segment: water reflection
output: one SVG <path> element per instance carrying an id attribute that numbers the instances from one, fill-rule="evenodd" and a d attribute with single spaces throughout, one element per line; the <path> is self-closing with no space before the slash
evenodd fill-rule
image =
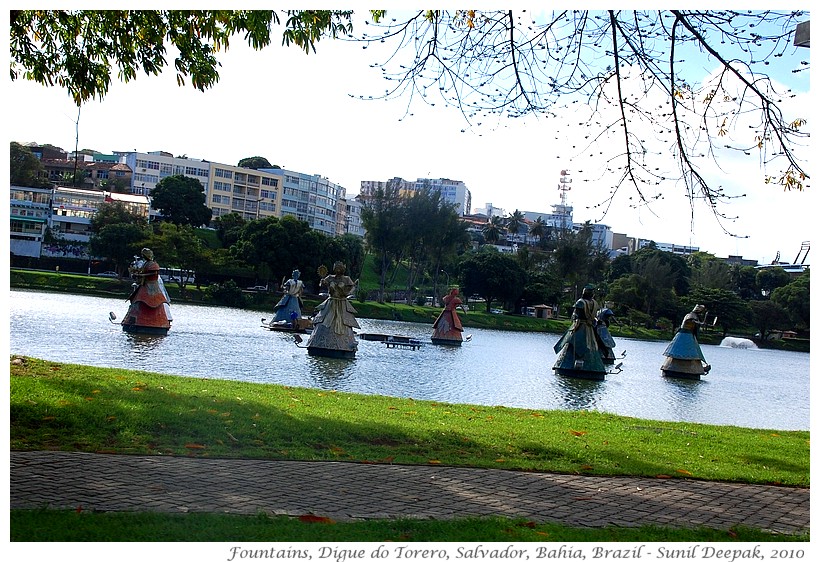
<path id="1" fill-rule="evenodd" d="M 556 375 L 557 387 L 558 385 L 565 409 L 577 410 L 588 409 L 588 410 L 595 409 L 598 396 L 605 381 L 581 379 L 577 379 L 559 375 Z"/>
<path id="2" fill-rule="evenodd" d="M 473 338 L 459 347 L 425 344 L 419 350 L 389 349 L 379 341 L 360 341 L 355 360 L 312 357 L 295 344 L 292 335 L 261 329 L 259 312 L 227 308 L 212 308 L 175 304 L 172 332 L 163 337 L 128 334 L 108 320 L 108 312 L 122 300 L 16 290 L 10 292 L 10 352 L 54 361 L 149 371 L 191 377 L 224 379 L 457 403 L 539 409 L 597 410 L 641 418 L 787 430 L 809 428 L 809 354 L 703 345 L 703 351 L 713 370 L 700 381 L 664 378 L 660 370 L 666 343 L 618 339 L 618 350 L 627 352 L 621 373 L 608 375 L 604 381 L 589 381 L 556 375 L 551 368 L 556 356 L 552 348 L 559 335 L 468 329 Z M 431 325 L 359 319 L 363 332 L 404 335 L 429 343 Z"/>
<path id="3" fill-rule="evenodd" d="M 308 376 L 315 387 L 326 390 L 344 390 L 346 384 L 354 373 L 356 368 L 352 363 L 355 360 L 314 356 L 307 356 Z"/>

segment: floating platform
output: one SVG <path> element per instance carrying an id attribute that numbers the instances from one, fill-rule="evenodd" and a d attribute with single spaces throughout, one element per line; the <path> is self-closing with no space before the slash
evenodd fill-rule
<path id="1" fill-rule="evenodd" d="M 572 369 L 556 368 L 552 368 L 557 374 L 568 377 L 589 380 L 594 380 L 603 381 L 608 371 L 588 371 Z"/>
<path id="2" fill-rule="evenodd" d="M 132 324 L 122 324 L 122 328 L 124 332 L 132 334 L 153 335 L 167 335 L 170 328 L 161 327 L 143 326 Z"/>
<path id="3" fill-rule="evenodd" d="M 315 356 L 345 359 L 351 359 L 355 358 L 356 350 L 343 350 L 314 347 L 307 346 L 308 356 Z"/>

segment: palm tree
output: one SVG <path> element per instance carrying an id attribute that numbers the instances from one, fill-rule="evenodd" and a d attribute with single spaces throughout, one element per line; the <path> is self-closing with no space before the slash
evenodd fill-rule
<path id="1" fill-rule="evenodd" d="M 511 234 L 517 238 L 522 226 L 526 225 L 525 219 L 523 213 L 517 209 L 507 217 L 505 222 L 506 230 Z"/>
<path id="2" fill-rule="evenodd" d="M 482 229 L 482 233 L 486 242 L 493 243 L 497 243 L 500 239 L 502 230 L 504 230 L 504 226 L 500 217 L 496 216 L 492 216 L 486 225 Z"/>
<path id="3" fill-rule="evenodd" d="M 537 238 L 540 245 L 543 241 L 543 239 L 547 232 L 547 226 L 544 220 L 540 216 L 529 226 L 529 235 Z"/>

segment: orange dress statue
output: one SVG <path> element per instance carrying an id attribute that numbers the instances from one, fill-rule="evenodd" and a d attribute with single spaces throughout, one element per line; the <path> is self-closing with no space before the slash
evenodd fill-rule
<path id="1" fill-rule="evenodd" d="M 134 289 L 129 297 L 131 304 L 121 324 L 124 331 L 131 333 L 153 334 L 166 335 L 171 326 L 170 301 L 159 273 L 160 267 L 154 259 L 153 252 L 145 247 L 142 251 L 142 260 L 135 261 L 129 269 L 132 276 L 136 277 Z"/>
<path id="2" fill-rule="evenodd" d="M 442 297 L 445 307 L 433 324 L 434 330 L 431 340 L 434 344 L 455 345 L 461 345 L 463 339 L 462 335 L 463 327 L 459 317 L 455 309 L 463 304 L 458 295 L 458 288 L 453 288 L 448 295 Z"/>

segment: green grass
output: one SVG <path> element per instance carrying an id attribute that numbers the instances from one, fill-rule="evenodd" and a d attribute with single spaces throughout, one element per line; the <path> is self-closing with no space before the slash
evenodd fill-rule
<path id="1" fill-rule="evenodd" d="M 778 535 L 748 528 L 736 528 L 731 530 L 697 529 L 670 529 L 654 526 L 623 528 L 578 529 L 556 524 L 536 523 L 522 519 L 488 518 L 445 521 L 404 519 L 340 522 L 319 518 L 293 518 L 261 514 L 253 516 L 201 513 L 178 514 L 142 513 L 99 513 L 53 510 L 12 510 L 10 515 L 11 541 L 92 541 L 96 542 L 141 541 L 184 542 L 284 542 L 480 542 L 486 544 L 492 542 L 736 542 L 807 541 L 808 535 Z"/>
<path id="2" fill-rule="evenodd" d="M 143 454 L 417 464 L 434 464 L 580 474 L 686 478 L 809 487 L 809 431 L 777 431 L 677 422 L 653 421 L 588 411 L 538 410 L 445 403 L 264 384 L 183 377 L 128 370 L 71 365 L 23 357 L 11 363 L 10 440 L 11 449 L 50 449 Z"/>
<path id="3" fill-rule="evenodd" d="M 10 449 L 15 450 L 55 450 L 197 457 L 250 458 L 462 466 L 561 473 L 686 478 L 809 487 L 809 432 L 761 430 L 687 423 L 651 421 L 594 412 L 515 409 L 352 394 L 287 386 L 171 376 L 139 371 L 74 365 L 16 356 L 10 364 Z M 782 537 L 755 530 L 668 529 L 659 527 L 586 529 L 508 519 L 338 522 L 279 517 L 200 514 L 95 513 L 38 509 L 11 511 L 11 538 L 16 541 L 475 541 L 725 541 L 808 540 L 808 534 Z"/>

